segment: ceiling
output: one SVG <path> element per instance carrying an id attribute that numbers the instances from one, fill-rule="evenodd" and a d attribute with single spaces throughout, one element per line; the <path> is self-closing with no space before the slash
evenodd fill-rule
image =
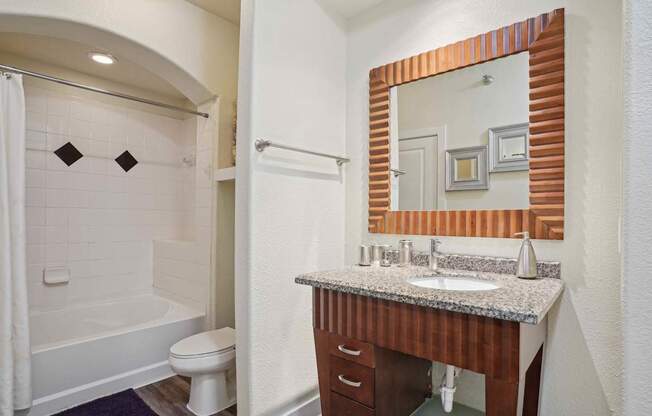
<path id="1" fill-rule="evenodd" d="M 239 24 L 240 16 L 240 0 L 185 0 L 211 13 L 224 18 L 236 24 Z M 338 13 L 346 18 L 350 18 L 362 12 L 383 2 L 385 0 L 319 0 L 317 1 L 330 10 Z"/>
<path id="2" fill-rule="evenodd" d="M 383 2 L 385 0 L 319 0 L 322 4 L 337 12 L 346 18 L 350 18 L 362 12 Z"/>
<path id="3" fill-rule="evenodd" d="M 211 13 L 224 18 L 236 24 L 239 24 L 240 18 L 240 0 L 186 0 L 189 2 Z"/>
<path id="4" fill-rule="evenodd" d="M 5 53 L 56 66 L 100 78 L 153 92 L 177 100 L 185 98 L 181 93 L 166 81 L 152 72 L 117 55 L 118 62 L 111 65 L 102 65 L 94 62 L 87 56 L 90 51 L 112 52 L 99 50 L 91 46 L 67 40 L 49 37 L 19 33 L 5 33 L 0 35 L 0 53 Z"/>

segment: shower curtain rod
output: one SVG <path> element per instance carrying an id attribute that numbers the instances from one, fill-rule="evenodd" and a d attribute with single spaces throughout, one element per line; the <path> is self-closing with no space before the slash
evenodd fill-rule
<path id="1" fill-rule="evenodd" d="M 114 91 L 99 88 L 78 83 L 47 75 L 0 64 L 0 70 L 12 73 L 20 74 L 41 79 L 81 89 L 93 92 L 107 95 L 138 102 L 171 110 L 182 112 L 199 116 L 206 118 L 209 118 L 209 114 L 175 106 L 168 104 L 151 100 Z"/>

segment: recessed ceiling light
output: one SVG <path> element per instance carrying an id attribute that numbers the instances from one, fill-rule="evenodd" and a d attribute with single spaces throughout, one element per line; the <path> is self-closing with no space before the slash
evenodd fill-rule
<path id="1" fill-rule="evenodd" d="M 98 63 L 102 64 L 107 65 L 115 63 L 117 59 L 111 55 L 106 53 L 94 52 L 90 52 L 88 55 L 92 60 Z"/>

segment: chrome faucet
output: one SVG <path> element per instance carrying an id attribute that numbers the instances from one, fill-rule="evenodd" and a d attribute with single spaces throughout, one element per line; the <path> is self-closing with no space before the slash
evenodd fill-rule
<path id="1" fill-rule="evenodd" d="M 438 246 L 442 243 L 439 239 L 432 238 L 430 241 L 429 265 L 430 270 L 437 271 L 439 266 L 438 263 L 439 257 L 443 254 L 438 250 Z"/>

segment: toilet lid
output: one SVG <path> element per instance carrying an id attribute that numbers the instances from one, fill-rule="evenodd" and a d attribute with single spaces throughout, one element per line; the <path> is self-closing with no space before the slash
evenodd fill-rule
<path id="1" fill-rule="evenodd" d="M 210 354 L 233 349 L 235 346 L 235 329 L 226 327 L 219 329 L 205 332 L 194 335 L 184 339 L 178 342 L 171 347 L 170 352 L 172 355 L 184 357 L 190 356 Z"/>

